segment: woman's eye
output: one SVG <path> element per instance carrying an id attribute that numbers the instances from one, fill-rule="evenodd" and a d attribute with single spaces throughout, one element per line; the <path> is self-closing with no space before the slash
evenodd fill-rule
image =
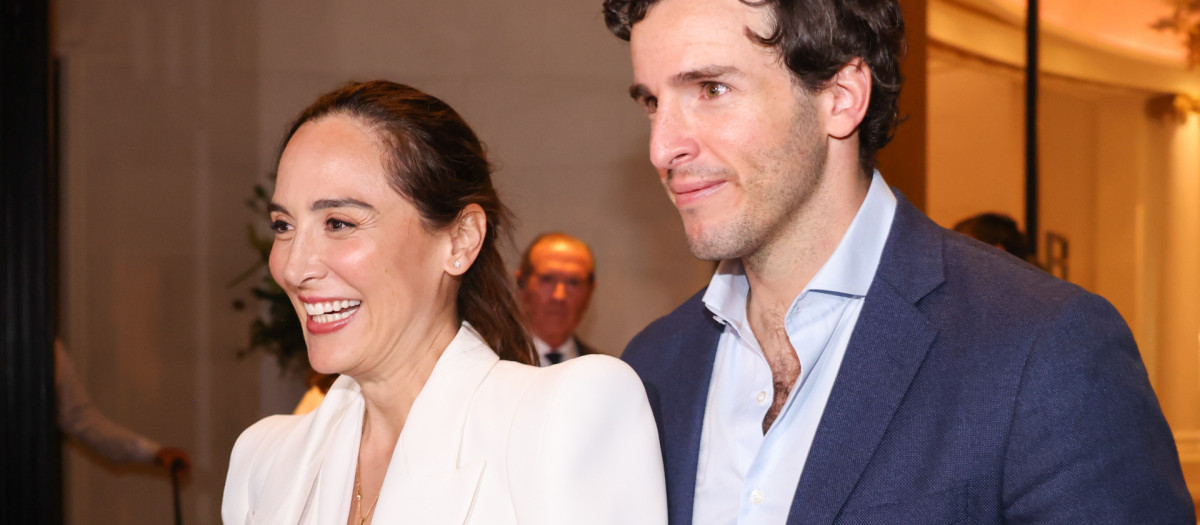
<path id="1" fill-rule="evenodd" d="M 290 224 L 282 220 L 276 220 L 272 221 L 270 226 L 273 231 L 277 234 L 281 234 L 287 232 L 291 228 Z"/>
<path id="2" fill-rule="evenodd" d="M 702 86 L 704 96 L 707 98 L 715 98 L 721 96 L 729 91 L 729 87 L 720 83 L 707 83 Z"/>
<path id="3" fill-rule="evenodd" d="M 326 222 L 327 228 L 332 231 L 337 231 L 352 228 L 354 224 L 344 221 L 336 219 L 328 219 Z"/>

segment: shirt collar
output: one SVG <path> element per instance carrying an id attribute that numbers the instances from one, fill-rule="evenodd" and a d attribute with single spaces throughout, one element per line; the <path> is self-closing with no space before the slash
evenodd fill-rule
<path id="1" fill-rule="evenodd" d="M 578 351 L 574 335 L 570 336 L 561 345 L 556 348 L 551 348 L 549 344 L 540 339 L 538 336 L 531 334 L 535 348 L 540 356 L 543 357 L 548 353 L 553 351 L 562 354 L 564 359 L 574 358 L 578 356 Z"/>
<path id="2" fill-rule="evenodd" d="M 896 206 L 896 198 L 877 170 L 873 174 L 866 197 L 834 252 L 799 295 L 811 290 L 860 297 L 865 297 L 874 278 L 891 225 Z M 703 298 L 704 303 L 722 323 L 733 322 L 737 328 L 746 321 L 746 308 L 749 286 L 741 260 L 727 260 L 720 263 Z"/>
<path id="3" fill-rule="evenodd" d="M 817 273 L 805 289 L 862 297 L 866 295 L 874 278 L 891 225 L 896 206 L 896 199 L 879 173 L 875 171 L 867 194 L 855 217 L 834 252 Z"/>

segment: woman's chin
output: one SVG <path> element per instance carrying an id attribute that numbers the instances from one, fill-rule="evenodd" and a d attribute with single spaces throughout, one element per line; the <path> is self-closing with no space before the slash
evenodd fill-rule
<path id="1" fill-rule="evenodd" d="M 320 347 L 309 346 L 308 355 L 310 367 L 317 372 L 324 374 L 343 374 L 347 367 L 342 356 L 334 355 L 328 351 L 322 351 Z"/>

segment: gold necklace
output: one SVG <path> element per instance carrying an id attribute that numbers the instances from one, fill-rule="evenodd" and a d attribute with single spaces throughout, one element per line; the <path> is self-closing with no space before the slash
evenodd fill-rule
<path id="1" fill-rule="evenodd" d="M 369 519 L 380 497 L 381 490 L 377 494 L 375 499 L 367 511 L 365 517 L 361 509 L 362 498 L 360 478 L 361 463 L 359 460 L 356 465 L 355 487 L 356 518 L 359 525 L 365 525 L 367 519 Z"/>

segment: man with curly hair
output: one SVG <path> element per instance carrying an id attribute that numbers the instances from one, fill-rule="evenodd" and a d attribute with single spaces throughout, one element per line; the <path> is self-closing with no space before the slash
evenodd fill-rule
<path id="1" fill-rule="evenodd" d="M 650 118 L 650 158 L 681 217 L 690 249 L 698 258 L 721 261 L 708 287 L 640 333 L 623 356 L 641 374 L 659 422 L 672 524 L 829 523 L 1193 523 L 1195 519 L 1174 444 L 1128 327 L 1108 301 L 936 225 L 886 184 L 873 159 L 895 130 L 905 41 L 901 9 L 893 0 L 606 0 L 605 15 L 610 31 L 630 43 L 634 76 L 630 93 Z"/>

